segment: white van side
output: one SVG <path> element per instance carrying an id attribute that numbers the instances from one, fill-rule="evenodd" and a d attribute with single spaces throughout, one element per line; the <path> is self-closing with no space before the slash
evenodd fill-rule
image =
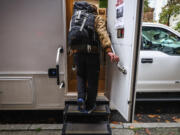
<path id="1" fill-rule="evenodd" d="M 32 0 L 28 1 L 24 0 L 0 0 L 0 19 L 1 17 L 0 26 L 0 84 L 0 109 L 62 109 L 64 106 L 64 90 L 60 90 L 56 84 L 56 80 L 48 78 L 48 69 L 56 66 L 56 51 L 59 45 L 64 46 L 66 52 L 66 42 L 65 5 L 64 0 Z M 64 53 L 62 58 L 60 58 L 61 64 L 60 68 L 61 80 L 66 80 L 66 53 Z"/>

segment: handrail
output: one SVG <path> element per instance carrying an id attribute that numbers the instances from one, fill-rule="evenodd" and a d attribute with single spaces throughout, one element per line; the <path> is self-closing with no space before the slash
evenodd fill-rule
<path id="1" fill-rule="evenodd" d="M 60 46 L 57 50 L 56 61 L 56 65 L 59 65 L 59 60 L 60 52 L 62 52 L 63 48 L 61 47 Z"/>
<path id="2" fill-rule="evenodd" d="M 123 66 L 118 62 L 117 61 L 116 65 L 119 70 L 124 74 L 127 74 L 127 71 L 124 66 Z M 116 54 L 112 45 L 111 44 L 111 48 L 114 54 Z"/>
<path id="3" fill-rule="evenodd" d="M 56 61 L 56 65 L 57 79 L 57 85 L 60 85 L 59 74 L 59 59 L 60 53 L 63 53 L 63 48 L 60 46 L 57 50 Z"/>

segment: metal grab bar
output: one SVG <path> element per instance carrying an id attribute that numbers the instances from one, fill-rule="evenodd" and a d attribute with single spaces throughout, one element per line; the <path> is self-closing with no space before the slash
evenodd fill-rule
<path id="1" fill-rule="evenodd" d="M 116 65 L 119 70 L 124 74 L 127 74 L 127 71 L 124 66 L 123 66 L 118 62 L 117 61 Z M 111 44 L 111 48 L 114 54 L 116 54 L 112 45 Z"/>
<path id="2" fill-rule="evenodd" d="M 59 59 L 60 53 L 63 53 L 63 48 L 61 46 L 57 49 L 56 62 L 56 66 L 57 80 L 57 85 L 60 85 L 59 72 Z"/>
<path id="3" fill-rule="evenodd" d="M 61 47 L 60 46 L 57 50 L 56 61 L 56 65 L 59 65 L 59 59 L 60 53 L 63 53 L 63 48 Z"/>

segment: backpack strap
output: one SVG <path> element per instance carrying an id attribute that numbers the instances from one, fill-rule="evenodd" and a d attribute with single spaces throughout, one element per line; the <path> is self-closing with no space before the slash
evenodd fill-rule
<path id="1" fill-rule="evenodd" d="M 82 31 L 84 27 L 86 22 L 89 15 L 89 14 L 86 13 L 85 18 L 84 16 L 83 22 L 80 28 L 80 31 Z"/>
<path id="2" fill-rule="evenodd" d="M 69 31 L 71 31 L 72 27 L 71 28 L 72 22 L 72 18 L 70 21 Z"/>
<path id="3" fill-rule="evenodd" d="M 78 10 L 78 14 L 77 19 L 79 20 L 81 16 L 81 11 L 82 13 L 81 9 L 79 12 Z"/>

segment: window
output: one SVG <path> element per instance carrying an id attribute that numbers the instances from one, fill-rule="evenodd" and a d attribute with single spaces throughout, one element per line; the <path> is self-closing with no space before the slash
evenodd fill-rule
<path id="1" fill-rule="evenodd" d="M 152 27 L 148 27 L 144 26 L 142 29 L 142 41 L 141 50 L 151 50 L 160 51 L 170 55 L 180 55 L 180 37 L 179 37 L 173 33 L 167 30 L 162 28 Z"/>

